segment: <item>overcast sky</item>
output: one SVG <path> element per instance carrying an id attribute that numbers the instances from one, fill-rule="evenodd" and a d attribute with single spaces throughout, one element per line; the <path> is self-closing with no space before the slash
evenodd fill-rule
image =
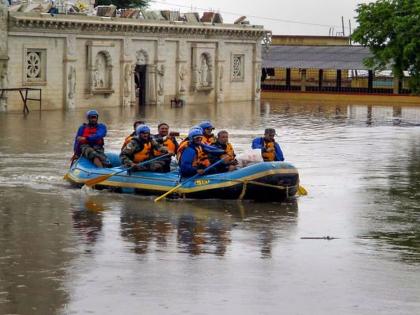
<path id="1" fill-rule="evenodd" d="M 342 26 L 341 17 L 344 16 L 345 35 L 348 35 L 349 25 L 349 18 L 351 21 L 351 26 L 353 30 L 356 26 L 354 21 L 356 4 L 374 2 L 374 0 L 156 0 L 152 0 L 150 8 L 155 9 L 175 10 L 183 12 L 194 11 L 198 12 L 207 11 L 216 11 L 221 13 L 225 23 L 232 23 L 237 18 L 243 15 L 247 16 L 251 24 L 264 25 L 265 29 L 270 30 L 276 35 L 288 34 L 297 35 L 328 35 L 332 33 L 342 32 Z"/>

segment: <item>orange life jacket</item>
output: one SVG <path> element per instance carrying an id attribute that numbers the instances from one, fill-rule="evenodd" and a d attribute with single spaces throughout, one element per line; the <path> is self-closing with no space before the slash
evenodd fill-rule
<path id="1" fill-rule="evenodd" d="M 223 158 L 227 155 L 228 157 L 229 155 L 230 160 L 232 161 L 234 160 L 236 156 L 234 152 L 233 147 L 230 143 L 227 143 L 226 145 L 226 149 L 224 149 L 225 152 L 227 152 L 220 157 Z"/>
<path id="2" fill-rule="evenodd" d="M 135 153 L 133 162 L 136 163 L 137 163 L 150 159 L 152 155 L 152 144 L 150 141 L 146 143 L 144 143 L 143 148 L 142 150 Z"/>
<path id="3" fill-rule="evenodd" d="M 181 155 L 182 157 L 182 152 L 189 146 L 189 142 L 188 138 L 185 139 L 180 142 L 182 143 L 180 143 L 176 153 L 177 160 L 180 161 Z"/>
<path id="4" fill-rule="evenodd" d="M 217 140 L 215 136 L 213 134 L 209 135 L 211 136 L 203 135 L 202 142 L 204 144 L 209 145 L 213 145 L 215 144 Z"/>
<path id="5" fill-rule="evenodd" d="M 87 123 L 84 127 L 82 135 L 82 137 L 88 138 L 90 136 L 95 135 L 97 131 L 97 127 L 95 126 L 89 126 Z M 102 139 L 100 139 L 96 141 L 92 144 L 98 145 L 102 145 L 104 144 L 104 140 Z M 79 143 L 82 144 L 87 144 L 90 142 L 87 140 L 80 140 Z"/>
<path id="6" fill-rule="evenodd" d="M 210 161 L 206 152 L 204 152 L 203 148 L 200 146 L 199 146 L 194 147 L 194 148 L 196 152 L 196 155 L 192 164 L 193 167 L 199 167 L 199 166 L 207 168 L 207 167 L 211 165 Z"/>
<path id="7" fill-rule="evenodd" d="M 264 149 L 268 149 L 271 148 L 274 150 L 271 152 L 263 152 L 262 155 L 264 161 L 275 161 L 276 154 L 275 149 L 275 142 L 268 142 L 264 141 Z"/>
<path id="8" fill-rule="evenodd" d="M 121 149 L 122 150 L 126 147 L 129 142 L 131 142 L 132 138 L 133 140 L 134 135 L 130 134 L 132 135 L 127 136 L 125 139 Z"/>
<path id="9" fill-rule="evenodd" d="M 175 153 L 176 149 L 176 145 L 174 141 L 172 139 L 168 138 L 165 139 L 167 140 L 164 140 L 162 145 L 166 147 L 168 149 L 168 153 Z M 154 156 L 159 156 L 165 154 L 167 153 L 163 153 L 157 150 L 154 150 Z"/>

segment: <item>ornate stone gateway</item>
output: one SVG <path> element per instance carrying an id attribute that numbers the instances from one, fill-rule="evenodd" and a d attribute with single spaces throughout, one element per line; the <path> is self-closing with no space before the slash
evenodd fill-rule
<path id="1" fill-rule="evenodd" d="M 0 6 L 0 83 L 2 87 L 33 87 L 42 89 L 44 109 L 113 106 L 169 105 L 172 98 L 180 99 L 187 103 L 207 104 L 216 102 L 253 100 L 259 98 L 259 81 L 261 65 L 261 43 L 266 31 L 260 26 L 179 22 L 160 20 L 139 20 L 123 18 L 107 18 L 71 15 L 28 14 L 17 12 L 8 12 L 6 7 Z M 20 110 L 20 100 L 11 96 L 0 100 L 0 110 Z"/>

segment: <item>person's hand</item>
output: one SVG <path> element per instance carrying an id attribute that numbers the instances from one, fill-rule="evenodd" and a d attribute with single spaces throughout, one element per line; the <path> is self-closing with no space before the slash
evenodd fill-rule
<path id="1" fill-rule="evenodd" d="M 274 148 L 269 148 L 265 150 L 267 151 L 265 152 L 274 152 Z"/>
<path id="2" fill-rule="evenodd" d="M 78 136 L 77 139 L 77 141 L 85 141 L 86 139 L 86 137 L 80 136 Z"/>
<path id="3" fill-rule="evenodd" d="M 165 147 L 163 147 L 159 149 L 159 151 L 166 154 L 167 152 L 168 154 L 168 149 Z"/>
<path id="4" fill-rule="evenodd" d="M 228 155 L 224 156 L 222 156 L 222 160 L 224 161 L 224 164 L 230 164 L 232 160 L 230 156 Z"/>
<path id="5" fill-rule="evenodd" d="M 203 175 L 204 173 L 204 169 L 198 169 L 197 172 L 198 174 Z"/>

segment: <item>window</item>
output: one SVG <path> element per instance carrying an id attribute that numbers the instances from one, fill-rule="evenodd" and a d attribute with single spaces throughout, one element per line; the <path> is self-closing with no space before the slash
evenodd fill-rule
<path id="1" fill-rule="evenodd" d="M 46 71 L 45 67 L 46 53 L 46 49 L 35 49 L 29 48 L 31 49 L 25 49 L 24 59 L 24 82 L 27 84 L 46 84 Z"/>
<path id="2" fill-rule="evenodd" d="M 231 69 L 232 77 L 232 81 L 243 81 L 244 79 L 244 55 L 239 55 L 236 54 L 232 55 L 232 62 L 231 60 L 232 65 Z"/>

